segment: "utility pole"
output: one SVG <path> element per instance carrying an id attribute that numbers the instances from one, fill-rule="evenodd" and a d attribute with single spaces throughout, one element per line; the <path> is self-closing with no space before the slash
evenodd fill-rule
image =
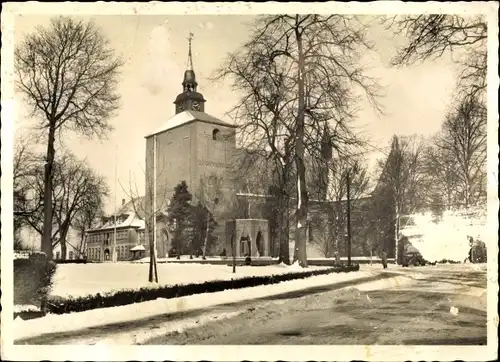
<path id="1" fill-rule="evenodd" d="M 155 134 L 153 137 L 153 148 L 154 152 L 153 159 L 153 198 L 152 202 L 153 206 L 152 220 L 153 224 L 153 243 L 152 247 L 150 251 L 151 255 L 150 260 L 153 264 L 153 268 L 154 278 L 155 282 L 158 283 L 157 262 L 156 258 L 157 236 L 157 223 L 156 219 L 157 215 L 156 204 L 156 189 L 157 185 L 156 181 L 157 175 L 156 176 L 157 169 L 156 171 L 157 165 L 157 137 Z"/>
<path id="2" fill-rule="evenodd" d="M 399 218 L 400 220 L 399 211 L 399 206 L 397 201 L 396 200 L 395 211 L 396 216 L 395 225 L 395 263 L 396 265 L 400 264 L 398 263 L 399 243 Z"/>
<path id="3" fill-rule="evenodd" d="M 115 160 L 114 181 L 114 222 L 113 243 L 113 247 L 111 255 L 112 262 L 116 262 L 117 261 L 116 248 L 116 236 L 117 231 L 116 226 L 116 221 L 117 207 L 116 203 L 117 181 L 117 144 L 115 147 Z"/>
<path id="4" fill-rule="evenodd" d="M 352 265 L 351 264 L 351 228 L 350 201 L 350 170 L 348 170 L 346 179 L 347 183 L 347 224 L 348 244 L 348 266 Z"/>

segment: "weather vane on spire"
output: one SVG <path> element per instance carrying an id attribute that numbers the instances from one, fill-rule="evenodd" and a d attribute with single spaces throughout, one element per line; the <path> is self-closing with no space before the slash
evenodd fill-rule
<path id="1" fill-rule="evenodd" d="M 192 52 L 191 48 L 192 44 L 192 41 L 194 37 L 194 34 L 191 32 L 190 31 L 188 38 L 189 45 L 188 58 L 188 68 L 189 70 L 193 70 Z"/>

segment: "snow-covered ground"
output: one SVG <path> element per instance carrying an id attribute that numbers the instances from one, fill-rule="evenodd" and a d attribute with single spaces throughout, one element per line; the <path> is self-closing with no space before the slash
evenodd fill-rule
<path id="1" fill-rule="evenodd" d="M 71 296 L 75 297 L 98 293 L 102 294 L 123 289 L 137 289 L 143 287 L 155 287 L 168 285 L 198 283 L 213 280 L 226 280 L 254 276 L 261 276 L 281 274 L 300 271 L 304 270 L 297 265 L 287 266 L 283 264 L 266 266 L 242 266 L 236 267 L 236 273 L 232 274 L 232 267 L 225 265 L 194 264 L 181 264 L 173 263 L 157 264 L 159 284 L 148 283 L 149 264 L 137 263 L 101 263 L 97 264 L 58 264 L 56 271 L 51 295 L 58 296 Z M 327 268 L 322 266 L 311 266 L 308 270 L 322 269 Z"/>
<path id="2" fill-rule="evenodd" d="M 14 305 L 14 313 L 31 312 L 40 312 L 40 307 L 33 305 Z"/>
<path id="3" fill-rule="evenodd" d="M 265 297 L 278 294 L 300 290 L 307 288 L 354 280 L 377 275 L 377 271 L 362 271 L 354 273 L 337 273 L 284 282 L 277 284 L 194 295 L 169 299 L 160 298 L 156 300 L 123 306 L 91 310 L 82 312 L 59 315 L 48 315 L 44 317 L 25 321 L 16 319 L 14 329 L 14 340 L 27 338 L 49 333 L 67 332 L 109 324 L 130 322 L 168 313 L 183 312 L 195 309 L 206 308 L 218 305 Z M 101 343 L 124 344 L 139 343 L 152 337 L 157 333 L 165 333 L 165 329 L 181 331 L 190 325 L 183 321 L 175 322 L 167 321 L 163 327 L 152 330 L 148 328 L 140 333 L 124 332 L 120 335 L 114 335 L 107 338 L 102 337 Z M 281 268 L 282 272 L 293 268 L 275 267 Z M 253 269 L 267 269 L 264 267 L 260 268 Z"/>

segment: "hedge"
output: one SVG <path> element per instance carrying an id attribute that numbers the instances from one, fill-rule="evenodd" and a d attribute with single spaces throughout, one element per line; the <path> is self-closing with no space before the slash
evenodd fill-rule
<path id="1" fill-rule="evenodd" d="M 43 307 L 44 302 L 47 300 L 50 289 L 52 285 L 52 279 L 57 266 L 54 262 L 47 260 L 45 254 L 41 253 L 32 253 L 28 259 L 14 259 L 14 304 L 18 305 L 27 304 L 37 305 Z"/>
<path id="2" fill-rule="evenodd" d="M 54 262 L 57 264 L 81 264 L 92 263 L 92 261 L 85 259 L 65 259 L 67 260 L 59 259 L 54 259 Z"/>
<path id="3" fill-rule="evenodd" d="M 130 290 L 124 290 L 102 295 L 99 293 L 87 296 L 74 298 L 70 297 L 68 298 L 53 296 L 47 301 L 47 308 L 50 313 L 57 314 L 61 314 L 73 312 L 78 312 L 100 308 L 120 306 L 163 298 L 167 299 L 197 294 L 218 292 L 230 289 L 236 289 L 274 284 L 295 279 L 303 279 L 313 276 L 344 272 L 359 271 L 359 264 L 349 266 L 341 265 L 326 269 L 308 271 L 266 276 L 259 276 L 226 280 L 218 280 L 182 285 L 165 286 L 153 289 L 144 287 L 139 289 Z"/>

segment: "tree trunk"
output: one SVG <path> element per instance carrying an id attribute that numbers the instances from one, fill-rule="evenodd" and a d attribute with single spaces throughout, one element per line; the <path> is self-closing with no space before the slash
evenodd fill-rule
<path id="1" fill-rule="evenodd" d="M 55 125 L 51 123 L 49 129 L 45 168 L 44 171 L 44 203 L 43 207 L 44 215 L 43 231 L 41 243 L 41 249 L 46 255 L 49 261 L 53 259 L 52 250 L 52 221 L 53 215 L 52 194 L 53 172 L 53 167 L 55 155 L 55 150 L 54 146 L 55 138 Z"/>
<path id="2" fill-rule="evenodd" d="M 62 229 L 61 232 L 59 242 L 60 242 L 61 250 L 61 258 L 62 260 L 66 260 L 67 258 L 67 247 L 66 240 L 68 232 L 69 226 L 64 225 L 60 228 Z"/>
<path id="3" fill-rule="evenodd" d="M 289 239 L 287 223 L 288 221 L 288 199 L 286 194 L 280 193 L 278 203 L 278 230 L 279 252 L 279 262 L 282 262 L 288 265 L 290 264 L 289 245 Z"/>
<path id="4" fill-rule="evenodd" d="M 399 205 L 397 201 L 396 200 L 396 205 L 395 228 L 395 263 L 396 265 L 400 264 L 399 255 L 399 214 L 400 210 L 399 209 Z"/>
<path id="5" fill-rule="evenodd" d="M 154 253 L 154 246 L 152 232 L 150 231 L 148 235 L 149 240 L 150 256 L 149 271 L 148 280 L 151 284 L 153 282 L 154 278 L 154 265 L 156 261 L 155 262 Z"/>
<path id="6" fill-rule="evenodd" d="M 307 239 L 307 225 L 308 203 L 308 196 L 305 173 L 305 166 L 304 162 L 305 150 L 304 142 L 305 124 L 305 64 L 303 50 L 302 35 L 297 27 L 295 32 L 298 50 L 298 63 L 299 67 L 298 80 L 298 110 L 296 126 L 295 158 L 297 171 L 297 195 L 298 199 L 297 210 L 297 218 L 295 247 L 296 257 L 302 267 L 307 268 L 307 263 L 306 247 Z"/>
<path id="7" fill-rule="evenodd" d="M 79 256 L 79 257 L 84 256 L 85 256 L 85 232 L 83 229 L 81 233 L 81 238 L 78 250 Z"/>
<path id="8" fill-rule="evenodd" d="M 351 213 L 350 207 L 351 208 L 350 202 L 351 204 L 350 195 L 350 175 L 348 171 L 347 176 L 347 223 L 348 243 L 348 248 L 347 252 L 348 262 L 348 266 L 352 265 L 351 264 Z"/>

